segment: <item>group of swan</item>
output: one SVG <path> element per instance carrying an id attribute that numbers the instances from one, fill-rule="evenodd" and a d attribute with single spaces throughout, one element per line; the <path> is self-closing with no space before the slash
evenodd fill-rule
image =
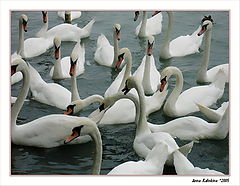
<path id="1" fill-rule="evenodd" d="M 170 42 L 173 23 L 172 12 L 168 12 L 169 18 L 167 36 L 160 57 L 167 59 L 171 57 L 188 55 L 197 52 L 204 36 L 205 46 L 202 65 L 198 75 L 198 82 L 213 82 L 204 86 L 196 86 L 182 92 L 183 84 L 183 75 L 177 67 L 166 67 L 160 74 L 155 65 L 155 61 L 153 57 L 154 35 L 162 32 L 162 12 L 158 13 L 148 20 L 144 10 L 142 21 L 136 29 L 136 35 L 147 38 L 146 54 L 138 68 L 132 75 L 131 69 L 132 65 L 132 58 L 130 50 L 126 48 L 119 49 L 120 32 L 121 26 L 117 23 L 113 28 L 114 47 L 110 45 L 103 33 L 98 37 L 97 48 L 93 59 L 101 65 L 118 68 L 124 66 L 116 78 L 106 91 L 104 97 L 95 94 L 84 99 L 80 98 L 77 87 L 76 77 L 84 72 L 85 54 L 85 46 L 80 44 L 80 38 L 89 36 L 94 20 L 82 29 L 74 25 L 64 23 L 48 30 L 48 21 L 47 12 L 42 12 L 44 25 L 38 33 L 39 38 L 30 38 L 24 41 L 24 32 L 27 27 L 28 16 L 22 15 L 19 20 L 19 47 L 17 51 L 12 57 L 12 63 L 11 74 L 23 73 L 23 86 L 16 101 L 12 107 L 11 134 L 12 142 L 19 145 L 49 148 L 67 144 L 76 144 L 88 142 L 92 138 L 95 143 L 96 151 L 93 166 L 93 174 L 100 174 L 102 155 L 102 140 L 97 125 L 114 124 L 136 122 L 136 133 L 133 145 L 135 152 L 146 160 L 135 162 L 126 162 L 114 168 L 109 174 L 133 175 L 148 174 L 162 174 L 164 164 L 174 165 L 176 170 L 177 174 L 210 174 L 219 175 L 221 172 L 196 167 L 186 158 L 193 145 L 193 141 L 179 148 L 174 138 L 185 140 L 214 139 L 224 139 L 228 133 L 228 102 L 216 111 L 208 108 L 222 97 L 228 76 L 228 64 L 219 66 L 207 72 L 210 50 L 212 24 L 211 17 L 206 17 L 199 28 L 190 36 L 182 36 Z M 42 117 L 23 125 L 16 125 L 16 120 L 30 87 L 34 100 L 57 107 L 63 110 L 67 109 L 66 114 L 74 114 L 94 102 L 98 102 L 102 105 L 87 118 L 55 114 Z M 57 83 L 46 83 L 35 69 L 21 58 L 33 57 L 40 54 L 32 49 L 36 40 L 41 40 L 46 50 L 54 44 L 56 61 L 50 72 L 51 79 L 60 79 L 71 78 L 71 92 Z M 168 93 L 167 83 L 171 76 L 176 76 L 176 85 L 163 107 L 164 113 L 173 118 L 186 115 L 201 110 L 213 123 L 209 123 L 197 117 L 191 116 L 176 119 L 164 124 L 152 124 L 147 121 L 147 117 L 150 113 L 160 109 Z M 71 55 L 61 59 L 61 41 L 77 41 Z M 179 43 L 185 43 L 193 47 L 183 46 L 179 47 Z M 183 53 L 179 48 L 185 49 Z M 30 50 L 32 55 L 27 55 Z M 152 29 L 155 24 L 156 30 Z M 185 162 L 182 164 L 178 161 Z"/>

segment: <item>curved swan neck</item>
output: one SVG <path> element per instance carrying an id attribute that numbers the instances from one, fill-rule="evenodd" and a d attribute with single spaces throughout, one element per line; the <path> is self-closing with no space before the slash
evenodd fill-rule
<path id="1" fill-rule="evenodd" d="M 124 75 L 120 86 L 118 90 L 119 91 L 120 91 L 124 88 L 125 84 L 125 83 L 127 79 L 131 74 L 132 60 L 131 52 L 129 51 L 128 51 L 124 54 L 126 55 L 125 57 L 126 63 L 126 67 Z"/>
<path id="2" fill-rule="evenodd" d="M 115 67 L 115 63 L 116 64 L 118 60 L 118 56 L 119 46 L 117 37 L 115 28 L 113 29 L 113 33 L 114 47 L 114 60 L 112 64 L 112 67 Z"/>
<path id="3" fill-rule="evenodd" d="M 95 102 L 97 102 L 102 103 L 104 99 L 102 96 L 98 95 L 94 95 L 90 96 L 86 98 L 83 100 L 82 101 L 84 102 L 84 106 L 86 107 Z"/>
<path id="4" fill-rule="evenodd" d="M 21 20 L 19 18 L 19 41 L 17 53 L 18 54 L 24 57 L 23 54 L 24 56 L 24 38 L 23 25 Z"/>
<path id="5" fill-rule="evenodd" d="M 207 79 L 207 71 L 209 62 L 210 52 L 211 43 L 212 29 L 208 29 L 210 30 L 207 30 L 204 36 L 204 49 L 203 58 L 202 58 L 203 60 L 201 64 L 200 69 L 198 72 L 197 77 L 197 81 L 200 82 L 205 82 L 207 81 L 206 77 Z"/>
<path id="6" fill-rule="evenodd" d="M 18 96 L 18 97 L 11 110 L 11 120 L 12 126 L 11 126 L 12 128 L 16 127 L 16 123 L 17 117 L 23 105 L 24 101 L 25 100 L 29 90 L 30 80 L 30 75 L 28 69 L 27 70 L 28 66 L 25 64 L 24 63 L 25 68 L 21 71 L 23 75 L 23 86 Z"/>
<path id="7" fill-rule="evenodd" d="M 101 135 L 97 127 L 95 128 L 94 129 L 94 130 L 90 135 L 93 139 L 95 143 L 95 152 L 93 164 L 92 174 L 95 175 L 99 175 L 100 173 L 102 158 L 102 142 Z"/>
<path id="8" fill-rule="evenodd" d="M 147 19 L 147 15 L 146 11 L 143 11 L 143 17 L 141 26 L 139 32 L 139 36 L 144 37 L 146 36 L 146 29 Z"/>
<path id="9" fill-rule="evenodd" d="M 172 67 L 172 74 L 176 76 L 176 83 L 175 87 L 172 92 L 168 99 L 167 100 L 164 106 L 164 108 L 166 104 L 166 107 L 172 107 L 174 105 L 175 107 L 175 104 L 178 98 L 182 91 L 183 83 L 183 77 L 182 73 L 178 68 Z"/>
<path id="10" fill-rule="evenodd" d="M 71 76 L 71 102 L 76 100 L 80 100 L 81 99 L 78 92 L 77 81 L 76 74 L 74 71 L 74 75 Z"/>

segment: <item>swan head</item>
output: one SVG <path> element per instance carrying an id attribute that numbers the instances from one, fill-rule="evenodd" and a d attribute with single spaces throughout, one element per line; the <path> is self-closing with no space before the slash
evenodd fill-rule
<path id="1" fill-rule="evenodd" d="M 167 83 L 169 79 L 173 74 L 176 68 L 177 71 L 180 71 L 175 67 L 170 67 L 172 66 L 164 68 L 162 72 L 161 73 L 160 88 L 160 92 L 164 92 L 162 91 L 167 88 Z"/>
<path id="2" fill-rule="evenodd" d="M 120 35 L 121 25 L 120 24 L 116 24 L 115 23 L 114 28 L 116 35 L 117 40 L 120 40 Z"/>
<path id="3" fill-rule="evenodd" d="M 73 115 L 73 114 L 77 112 L 75 111 L 76 109 L 76 105 L 82 105 L 78 103 L 79 104 L 75 104 L 75 102 L 72 102 L 71 104 L 67 106 L 67 108 L 66 112 L 63 113 L 66 115 Z"/>
<path id="4" fill-rule="evenodd" d="M 16 72 L 24 70 L 26 68 L 27 64 L 23 59 L 20 58 L 15 60 L 11 63 L 11 75 L 15 74 Z"/>
<path id="5" fill-rule="evenodd" d="M 72 18 L 71 17 L 71 11 L 65 11 L 65 23 L 71 23 Z"/>
<path id="6" fill-rule="evenodd" d="M 140 11 L 135 11 L 135 15 L 134 20 L 135 22 L 138 18 L 140 13 L 138 12 Z"/>
<path id="7" fill-rule="evenodd" d="M 61 39 L 57 37 L 55 37 L 54 40 L 55 56 L 55 59 L 58 59 L 60 57 L 60 53 Z"/>
<path id="8" fill-rule="evenodd" d="M 71 136 L 67 137 L 67 138 L 64 142 L 64 144 L 66 144 L 72 141 L 78 137 L 80 136 L 81 132 L 82 129 L 84 125 L 80 125 L 80 126 L 75 127 L 72 129 L 72 133 Z"/>
<path id="9" fill-rule="evenodd" d="M 122 93 L 123 91 L 125 95 L 133 88 L 135 88 L 138 80 L 133 76 L 131 76 L 126 80 L 125 85 L 126 86 L 122 89 Z"/>
<path id="10" fill-rule="evenodd" d="M 79 57 L 77 53 L 73 52 L 70 57 L 70 64 L 71 62 L 70 73 L 69 71 L 70 76 L 73 76 L 75 73 L 77 63 L 78 57 Z"/>
<path id="11" fill-rule="evenodd" d="M 131 51 L 127 48 L 123 48 L 119 50 L 118 60 L 115 66 L 115 69 L 119 69 L 122 63 L 125 58 L 131 55 L 130 52 Z"/>
<path id="12" fill-rule="evenodd" d="M 155 11 L 152 16 L 152 17 L 156 15 L 162 11 Z"/>
<path id="13" fill-rule="evenodd" d="M 23 27 L 23 29 L 26 33 L 27 31 L 27 27 L 28 17 L 24 14 L 23 13 L 20 17 L 19 21 L 20 21 Z"/>
<path id="14" fill-rule="evenodd" d="M 202 20 L 202 25 L 201 29 L 197 35 L 199 36 L 203 34 L 207 31 L 212 29 L 213 23 L 213 18 L 212 20 L 211 15 L 207 16 L 205 16 Z"/>
<path id="15" fill-rule="evenodd" d="M 43 21 L 45 23 L 47 23 L 47 11 L 42 11 Z"/>
<path id="16" fill-rule="evenodd" d="M 154 37 L 153 36 L 149 36 L 147 42 L 147 55 L 150 56 L 153 54 L 154 39 Z"/>

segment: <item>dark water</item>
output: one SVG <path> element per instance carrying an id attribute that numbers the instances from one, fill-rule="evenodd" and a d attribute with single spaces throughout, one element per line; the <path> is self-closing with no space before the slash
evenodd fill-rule
<path id="1" fill-rule="evenodd" d="M 82 27 L 85 25 L 93 18 L 96 20 L 90 37 L 81 41 L 85 44 L 86 56 L 85 73 L 78 77 L 78 84 L 80 96 L 83 98 L 93 94 L 98 94 L 102 95 L 118 73 L 109 68 L 97 65 L 94 61 L 93 57 L 96 47 L 97 38 L 102 32 L 112 43 L 112 28 L 113 24 L 118 23 L 122 25 L 120 47 L 127 47 L 131 50 L 134 61 L 132 71 L 133 73 L 140 63 L 145 53 L 145 40 L 135 36 L 135 29 L 139 22 L 133 22 L 134 13 L 125 11 L 119 12 L 114 11 L 105 12 L 101 11 L 93 12 L 82 12 L 82 18 L 72 21 Z M 12 144 L 11 160 L 11 173 L 15 175 L 19 174 L 36 175 L 52 175 L 61 174 L 82 175 L 91 174 L 92 159 L 94 152 L 94 144 L 91 142 L 85 144 L 68 146 L 64 146 L 48 149 L 44 149 L 32 147 L 19 146 Z M 191 34 L 198 26 L 203 16 L 211 14 L 215 22 L 212 37 L 211 52 L 209 68 L 220 64 L 229 63 L 229 16 L 228 12 L 219 11 L 217 12 L 197 12 L 185 11 L 175 13 L 174 22 L 173 38 L 182 35 Z M 103 141 L 103 158 L 101 170 L 101 174 L 106 174 L 114 167 L 124 162 L 132 160 L 140 160 L 134 151 L 132 146 L 135 134 L 135 124 L 129 124 L 127 125 L 120 125 L 100 127 Z M 189 156 L 190 161 L 197 167 L 213 169 L 229 175 L 229 143 L 228 138 L 221 140 L 203 140 L 195 144 Z M 159 61 L 159 50 L 164 38 L 164 31 L 166 30 L 167 18 L 166 13 L 163 13 L 163 29 L 160 35 L 155 36 L 155 42 L 154 55 L 157 68 L 160 70 L 168 66 L 176 66 L 182 70 L 184 77 L 184 90 L 196 85 L 196 73 L 199 67 L 201 61 L 202 53 L 192 55 L 188 56 Z M 41 12 L 36 12 L 31 12 L 11 12 L 11 25 L 12 53 L 17 50 L 18 40 L 18 19 L 21 14 L 24 13 L 29 17 L 29 31 L 25 34 L 25 38 L 34 37 L 35 33 L 41 28 Z M 31 100 L 25 103 L 18 117 L 27 119 L 19 124 L 23 124 L 43 116 L 55 113 L 62 113 L 62 110 Z M 27 59 L 39 72 L 43 79 L 47 82 L 52 82 L 49 72 L 55 60 L 53 56 L 53 49 L 49 49 L 47 52 L 35 58 Z M 164 116 L 161 109 L 160 111 L 153 113 L 149 116 L 149 121 L 153 123 L 164 123 L 172 119 Z M 49 12 L 49 28 L 64 22 L 58 17 L 56 12 Z M 75 43 L 71 42 L 62 42 L 62 57 L 69 56 Z M 224 102 L 229 100 L 229 87 L 227 83 L 225 90 L 224 95 L 212 108 L 217 108 Z M 97 108 L 98 104 L 94 104 L 80 112 L 80 116 L 87 116 L 92 111 Z M 21 82 L 12 86 L 12 95 L 16 96 L 21 86 Z M 58 82 L 70 90 L 70 80 L 66 79 Z M 174 168 L 170 167 L 166 167 L 163 174 L 174 174 Z M 194 113 L 193 115 L 206 119 L 201 113 Z M 170 90 L 174 87 L 174 78 L 169 85 Z M 187 141 L 176 140 L 179 145 L 187 143 Z"/>

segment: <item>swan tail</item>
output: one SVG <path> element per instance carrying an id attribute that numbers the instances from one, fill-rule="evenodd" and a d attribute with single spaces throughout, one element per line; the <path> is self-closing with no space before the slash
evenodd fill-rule
<path id="1" fill-rule="evenodd" d="M 193 141 L 189 143 L 185 145 L 184 145 L 178 149 L 186 158 L 188 155 L 191 151 L 194 144 L 194 141 Z"/>
<path id="2" fill-rule="evenodd" d="M 221 119 L 221 115 L 219 115 L 216 111 L 205 106 L 200 104 L 196 103 L 197 107 L 198 107 L 200 112 L 204 114 L 210 121 L 216 123 Z"/>
<path id="3" fill-rule="evenodd" d="M 214 79 L 213 84 L 220 89 L 223 90 L 225 86 L 225 82 L 227 81 L 225 81 L 227 78 L 225 72 L 224 74 L 224 69 L 221 68 L 221 70 L 220 68 L 216 75 Z"/>
<path id="4" fill-rule="evenodd" d="M 93 24 L 95 23 L 95 19 L 92 19 L 83 29 L 84 33 L 85 33 L 84 37 L 89 37 L 92 29 Z"/>
<path id="5" fill-rule="evenodd" d="M 222 117 L 217 124 L 218 125 L 216 131 L 215 130 L 215 134 L 217 138 L 218 139 L 223 139 L 227 136 L 229 129 L 229 108 L 228 106 L 224 113 Z"/>

